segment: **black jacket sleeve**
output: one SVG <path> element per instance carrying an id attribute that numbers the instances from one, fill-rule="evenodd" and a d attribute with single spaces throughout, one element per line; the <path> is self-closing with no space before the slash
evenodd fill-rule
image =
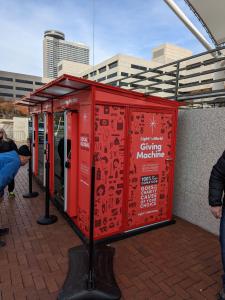
<path id="1" fill-rule="evenodd" d="M 210 177 L 209 182 L 209 205 L 212 206 L 222 206 L 222 197 L 225 185 L 225 150 L 222 155 L 218 160 L 216 164 L 213 166 Z"/>
<path id="2" fill-rule="evenodd" d="M 13 140 L 10 140 L 9 144 L 10 142 L 10 150 L 16 150 L 14 151 L 18 152 L 18 150 L 17 146 Z"/>

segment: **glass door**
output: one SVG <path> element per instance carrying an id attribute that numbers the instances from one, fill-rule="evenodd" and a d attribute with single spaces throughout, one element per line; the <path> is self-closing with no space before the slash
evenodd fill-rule
<path id="1" fill-rule="evenodd" d="M 64 161 L 65 163 L 64 154 L 64 112 L 59 112 L 61 113 L 55 113 L 54 116 L 54 190 L 56 199 L 63 205 L 64 205 Z"/>
<path id="2" fill-rule="evenodd" d="M 70 217 L 77 217 L 77 204 L 78 198 L 77 200 L 78 188 L 78 144 L 78 111 L 67 111 L 66 116 L 65 129 L 66 127 L 65 136 L 66 141 L 65 146 L 65 151 L 66 155 L 65 160 L 66 161 L 65 166 L 65 187 L 64 194 L 65 202 L 64 209 Z"/>

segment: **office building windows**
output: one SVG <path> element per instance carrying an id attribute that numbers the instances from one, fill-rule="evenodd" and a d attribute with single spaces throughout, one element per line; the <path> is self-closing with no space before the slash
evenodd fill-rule
<path id="1" fill-rule="evenodd" d="M 100 82 L 106 80 L 106 79 L 107 78 L 105 76 L 100 78 L 96 81 Z"/>
<path id="2" fill-rule="evenodd" d="M 26 80 L 20 79 L 15 79 L 16 82 L 21 83 L 29 84 L 33 84 L 33 81 Z"/>
<path id="3" fill-rule="evenodd" d="M 31 88 L 17 87 L 16 86 L 16 90 L 27 91 L 33 91 L 33 89 Z"/>
<path id="4" fill-rule="evenodd" d="M 7 97 L 13 97 L 13 94 L 9 93 L 0 93 L 0 96 Z"/>
<path id="5" fill-rule="evenodd" d="M 92 77 L 96 75 L 97 73 L 97 71 L 94 71 L 90 73 L 90 77 Z"/>
<path id="6" fill-rule="evenodd" d="M 113 86 L 117 86 L 117 81 L 111 81 L 113 82 L 109 82 L 106 84 Z"/>
<path id="7" fill-rule="evenodd" d="M 109 69 L 111 69 L 118 66 L 118 61 L 113 61 L 115 62 L 111 63 L 108 65 Z"/>
<path id="8" fill-rule="evenodd" d="M 133 79 L 134 78 L 143 80 L 147 78 L 144 76 L 133 74 L 132 75 Z"/>
<path id="9" fill-rule="evenodd" d="M 107 79 L 109 79 L 117 76 L 117 72 L 116 72 L 114 73 L 113 73 L 107 76 Z"/>
<path id="10" fill-rule="evenodd" d="M 11 81 L 12 83 L 13 79 L 12 78 L 4 77 L 0 77 L 0 80 L 5 81 Z"/>
<path id="11" fill-rule="evenodd" d="M 106 66 L 103 67 L 99 69 L 99 73 L 102 73 L 106 71 Z"/>
<path id="12" fill-rule="evenodd" d="M 6 89 L 13 89 L 13 86 L 5 85 L 0 85 L 0 88 L 3 89 L 3 88 Z"/>
<path id="13" fill-rule="evenodd" d="M 146 71 L 147 69 L 148 68 L 143 66 L 132 64 L 131 63 L 131 68 L 136 69 L 143 71 Z"/>
<path id="14" fill-rule="evenodd" d="M 41 77 L 17 73 L 2 71 L 0 71 L 0 88 L 1 96 L 4 97 L 8 97 L 7 101 L 10 98 L 14 99 L 17 98 L 24 96 L 27 92 L 32 92 L 33 88 L 37 88 L 42 85 L 43 85 Z M 14 93 L 14 90 L 16 90 L 16 93 Z"/>
<path id="15" fill-rule="evenodd" d="M 125 86 L 129 86 L 129 83 L 125 82 L 122 82 L 122 80 L 119 84 L 119 86 L 122 86 L 120 87 Z"/>

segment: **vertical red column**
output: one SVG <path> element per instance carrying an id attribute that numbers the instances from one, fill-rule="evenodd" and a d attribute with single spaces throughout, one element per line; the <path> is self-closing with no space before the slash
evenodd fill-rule
<path id="1" fill-rule="evenodd" d="M 33 118 L 34 124 L 33 123 L 34 133 L 34 141 L 33 148 L 34 146 L 33 152 L 34 150 L 34 168 L 33 172 L 36 177 L 38 174 L 38 116 L 36 113 Z"/>
<path id="2" fill-rule="evenodd" d="M 52 113 L 48 113 L 46 118 L 47 124 L 46 128 L 47 130 L 48 138 L 48 142 L 50 146 L 50 169 L 49 173 L 50 177 L 49 185 L 50 191 L 50 195 L 53 196 L 54 194 L 54 140 L 53 133 L 54 135 L 53 128 L 53 115 Z"/>
<path id="3" fill-rule="evenodd" d="M 67 169 L 67 185 L 68 183 L 67 192 L 67 212 L 69 216 L 74 217 L 77 215 L 78 195 L 78 144 L 79 146 L 78 139 L 78 113 L 74 112 L 71 112 L 67 114 L 68 119 L 67 120 L 68 125 L 67 130 L 67 138 L 71 140 L 71 149 L 70 156 L 67 161 L 70 161 L 70 168 Z"/>

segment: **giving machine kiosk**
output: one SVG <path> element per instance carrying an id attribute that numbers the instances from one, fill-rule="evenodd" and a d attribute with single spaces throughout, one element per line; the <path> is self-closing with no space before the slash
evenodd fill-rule
<path id="1" fill-rule="evenodd" d="M 84 240 L 89 237 L 91 179 L 91 166 L 95 166 L 94 219 L 94 240 L 105 240 L 121 238 L 157 226 L 168 224 L 172 222 L 172 212 L 176 134 L 178 108 L 179 104 L 175 101 L 168 100 L 98 83 L 67 75 L 64 75 L 45 85 L 19 101 L 29 106 L 33 121 L 33 166 L 34 174 L 43 184 L 45 175 L 43 168 L 45 161 L 45 152 L 46 144 L 50 144 L 50 191 L 51 195 L 72 221 L 77 231 Z"/>

